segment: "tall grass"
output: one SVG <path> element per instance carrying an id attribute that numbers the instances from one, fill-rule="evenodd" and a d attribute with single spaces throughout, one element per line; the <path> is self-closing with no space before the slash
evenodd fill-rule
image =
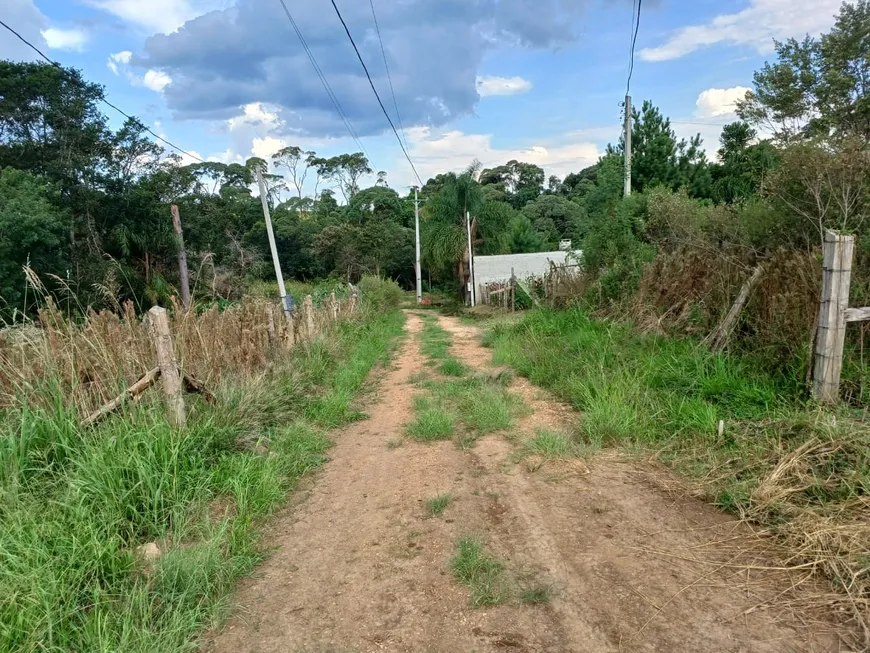
<path id="1" fill-rule="evenodd" d="M 577 419 L 583 445 L 626 445 L 651 449 L 693 481 L 701 495 L 724 508 L 764 526 L 792 548 L 796 562 L 808 563 L 828 576 L 846 596 L 841 606 L 860 623 L 858 630 L 870 634 L 870 502 L 870 429 L 861 414 L 846 409 L 830 414 L 808 406 L 795 390 L 799 383 L 765 374 L 752 359 L 711 353 L 696 342 L 636 333 L 630 325 L 598 322 L 577 309 L 560 312 L 536 310 L 514 325 L 495 325 L 484 338 L 497 363 L 510 365 L 533 382 L 547 388 L 582 412 Z"/>
<path id="2" fill-rule="evenodd" d="M 342 324 L 320 341 L 301 345 L 257 375 L 226 375 L 216 389 L 218 401 L 214 407 L 192 400 L 187 430 L 171 431 L 154 394 L 92 430 L 79 429 L 77 411 L 68 401 L 61 382 L 31 387 L 41 395 L 9 405 L 0 419 L 0 651 L 112 651 L 141 652 L 193 650 L 197 632 L 220 618 L 233 583 L 263 557 L 257 530 L 262 521 L 306 473 L 322 464 L 329 442 L 325 430 L 355 418 L 352 403 L 373 366 L 388 359 L 392 339 L 401 331 L 402 315 L 390 313 Z M 137 548 L 150 541 L 163 553 L 149 562 Z"/>
<path id="3" fill-rule="evenodd" d="M 84 415 L 117 396 L 157 363 L 146 321 L 129 302 L 114 311 L 80 311 L 78 320 L 60 310 L 48 296 L 36 321 L 0 330 L 0 408 L 13 406 L 23 401 L 34 402 L 42 398 L 55 396 L 55 390 Z M 216 306 L 201 312 L 181 310 L 180 306 L 173 306 L 169 314 L 175 354 L 183 370 L 209 385 L 218 385 L 223 378 L 255 377 L 285 350 L 285 342 L 302 340 L 307 334 L 301 310 L 286 322 L 279 307 L 263 300 L 247 299 L 224 310 Z M 314 312 L 314 322 L 318 334 L 330 330 L 334 324 L 331 306 L 324 306 Z M 339 320 L 351 319 L 351 301 L 343 300 L 336 306 Z M 271 310 L 274 338 L 269 332 Z"/>

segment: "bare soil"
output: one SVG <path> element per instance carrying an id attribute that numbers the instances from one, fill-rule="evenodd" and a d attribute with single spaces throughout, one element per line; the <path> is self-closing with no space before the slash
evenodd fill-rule
<path id="1" fill-rule="evenodd" d="M 223 630 L 206 638 L 202 648 L 220 653 L 319 652 L 606 652 L 615 651 L 768 652 L 841 650 L 834 618 L 809 607 L 818 586 L 778 563 L 775 547 L 743 524 L 681 491 L 679 481 L 661 466 L 605 452 L 585 460 L 517 462 L 516 447 L 538 427 L 572 429 L 578 414 L 520 378 L 510 384 L 533 410 L 511 433 L 489 435 L 465 452 L 451 442 L 423 444 L 407 440 L 399 447 L 387 446 L 403 436 L 405 425 L 413 419 L 413 396 L 420 391 L 411 379 L 426 366 L 419 348 L 420 317 L 408 313 L 407 336 L 392 367 L 379 373 L 379 391 L 368 410 L 369 418 L 337 433 L 330 460 L 303 501 L 277 516 L 267 538 L 275 552 L 237 591 L 235 614 Z M 471 608 L 467 589 L 455 580 L 449 568 L 458 536 L 477 534 L 504 563 L 515 587 L 549 587 L 553 598 L 542 605 L 526 605 L 515 599 L 494 607 Z M 490 353 L 479 345 L 477 330 L 451 318 L 438 318 L 454 337 L 453 355 L 481 370 L 490 365 Z M 447 491 L 455 498 L 439 517 L 428 518 L 424 501 Z"/>

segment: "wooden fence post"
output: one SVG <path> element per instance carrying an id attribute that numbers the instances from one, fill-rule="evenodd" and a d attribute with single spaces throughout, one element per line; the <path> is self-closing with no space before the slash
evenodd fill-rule
<path id="1" fill-rule="evenodd" d="M 350 290 L 349 304 L 348 313 L 351 314 L 355 313 L 358 307 L 358 296 L 357 289 L 353 284 L 348 283 Z"/>
<path id="2" fill-rule="evenodd" d="M 339 317 L 338 310 L 339 307 L 334 290 L 330 295 L 330 308 L 332 320 L 337 323 Z"/>
<path id="3" fill-rule="evenodd" d="M 316 334 L 315 329 L 314 312 L 313 301 L 311 295 L 307 295 L 303 301 L 306 329 L 306 333 L 308 340 L 313 340 Z"/>
<path id="4" fill-rule="evenodd" d="M 854 236 L 844 235 L 828 230 L 825 234 L 823 250 L 823 280 L 814 358 L 814 375 L 813 396 L 819 402 L 825 404 L 835 404 L 839 398 L 839 391 L 846 324 L 846 312 L 849 307 L 849 292 L 854 244 Z"/>
<path id="5" fill-rule="evenodd" d="M 186 426 L 186 412 L 181 381 L 173 347 L 167 312 L 163 307 L 155 306 L 149 310 L 149 320 L 151 336 L 155 346 L 162 385 L 170 422 L 174 428 L 182 428 Z"/>
<path id="6" fill-rule="evenodd" d="M 179 248 L 177 256 L 178 260 L 182 300 L 185 310 L 190 310 L 191 298 L 189 286 L 189 278 L 186 253 L 184 244 L 183 233 L 178 206 L 175 204 L 171 204 L 171 213 L 174 229 L 176 233 Z"/>

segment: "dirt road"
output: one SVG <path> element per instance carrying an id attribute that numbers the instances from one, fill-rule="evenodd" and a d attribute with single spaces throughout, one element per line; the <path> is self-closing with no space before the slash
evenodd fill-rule
<path id="1" fill-rule="evenodd" d="M 731 518 L 706 505 L 666 489 L 676 485 L 666 470 L 604 453 L 590 459 L 528 465 L 515 463 L 515 442 L 541 425 L 566 426 L 578 415 L 518 378 L 510 386 L 534 410 L 511 433 L 489 435 L 464 452 L 450 441 L 390 447 L 413 417 L 414 376 L 424 368 L 419 342 L 421 318 L 409 312 L 406 339 L 392 368 L 382 372 L 379 391 L 368 410 L 370 418 L 339 432 L 329 462 L 302 503 L 278 517 L 269 537 L 276 551 L 238 591 L 235 615 L 222 631 L 204 643 L 204 649 L 220 652 L 490 652 L 494 651 L 595 653 L 615 651 L 765 652 L 838 650 L 832 627 L 800 611 L 800 591 L 788 593 L 789 577 L 749 567 L 745 552 L 763 544 Z M 537 606 L 514 600 L 494 607 L 470 608 L 468 589 L 456 582 L 449 568 L 458 536 L 479 535 L 517 581 L 551 588 L 552 599 Z M 448 317 L 438 320 L 454 337 L 453 353 L 470 367 L 488 367 L 490 354 L 478 344 L 476 330 Z M 424 502 L 447 491 L 455 498 L 440 517 L 427 518 Z M 753 557 L 753 567 L 766 566 Z"/>

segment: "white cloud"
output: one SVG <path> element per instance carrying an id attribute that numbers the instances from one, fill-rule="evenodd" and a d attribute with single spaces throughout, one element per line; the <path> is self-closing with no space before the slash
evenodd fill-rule
<path id="1" fill-rule="evenodd" d="M 533 87 L 530 81 L 518 76 L 512 77 L 482 76 L 476 78 L 476 87 L 479 94 L 482 97 L 502 95 L 513 95 L 528 92 Z"/>
<path id="2" fill-rule="evenodd" d="M 750 46 L 763 55 L 772 51 L 774 38 L 800 37 L 808 33 L 817 34 L 830 28 L 841 5 L 841 0 L 749 0 L 749 6 L 737 13 L 718 15 L 708 23 L 688 26 L 675 31 L 666 42 L 660 46 L 643 49 L 640 53 L 642 60 L 654 62 L 676 59 L 704 47 L 719 44 Z"/>
<path id="3" fill-rule="evenodd" d="M 172 81 L 171 77 L 165 73 L 157 70 L 149 69 L 142 78 L 141 82 L 143 86 L 155 92 L 162 92 Z"/>
<path id="4" fill-rule="evenodd" d="M 406 129 L 410 150 L 410 155 L 419 173 L 424 180 L 439 173 L 452 170 L 457 171 L 464 169 L 476 158 L 486 167 L 498 165 L 514 159 L 542 166 L 548 176 L 554 174 L 561 176 L 580 170 L 597 162 L 602 153 L 596 144 L 587 140 L 576 140 L 567 133 L 549 143 L 544 142 L 527 147 L 499 148 L 492 146 L 492 134 L 467 134 L 457 130 L 438 133 L 426 127 Z M 397 178 L 405 181 L 407 164 L 390 175 L 391 179 Z M 407 179 L 408 184 L 414 183 Z"/>
<path id="5" fill-rule="evenodd" d="M 245 126 L 256 126 L 261 125 L 268 130 L 279 126 L 280 122 L 279 117 L 276 111 L 259 102 L 255 102 L 243 106 L 241 115 L 230 118 L 227 122 L 228 127 L 232 132 L 238 130 Z"/>
<path id="6" fill-rule="evenodd" d="M 287 146 L 287 142 L 283 139 L 270 136 L 259 138 L 254 138 L 252 142 L 251 150 L 254 156 L 264 159 L 268 161 L 273 155 L 283 148 Z"/>
<path id="7" fill-rule="evenodd" d="M 80 29 L 61 29 L 52 27 L 41 31 L 41 33 L 46 42 L 47 46 L 52 49 L 82 51 L 89 38 L 88 34 L 84 31 Z"/>
<path id="8" fill-rule="evenodd" d="M 111 54 L 107 62 L 108 67 L 115 75 L 119 74 L 118 64 L 125 65 L 129 64 L 132 57 L 132 51 L 122 51 L 120 52 Z"/>
<path id="9" fill-rule="evenodd" d="M 224 8 L 233 3 L 229 0 L 86 0 L 87 4 L 112 14 L 150 33 L 170 33 L 175 31 L 187 21 L 212 10 Z"/>
<path id="10" fill-rule="evenodd" d="M 700 93 L 696 102 L 696 116 L 704 118 L 708 118 L 734 114 L 736 110 L 736 102 L 745 98 L 746 93 L 751 89 L 746 87 L 739 86 L 726 89 L 711 88 Z"/>

